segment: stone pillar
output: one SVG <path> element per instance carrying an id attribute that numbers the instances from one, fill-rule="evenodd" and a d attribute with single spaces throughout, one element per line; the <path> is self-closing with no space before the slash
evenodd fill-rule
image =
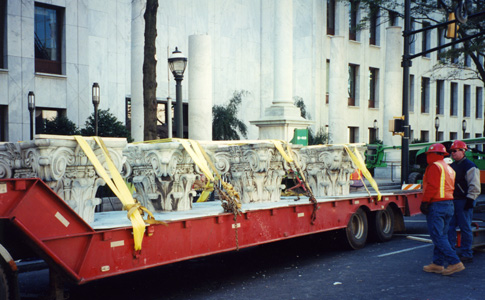
<path id="1" fill-rule="evenodd" d="M 347 86 L 348 80 L 348 66 L 346 56 L 345 40 L 343 36 L 335 36 L 331 37 L 329 83 L 329 107 L 328 111 L 329 129 L 329 144 L 337 144 L 347 143 L 349 142 L 345 111 L 347 110 L 348 100 Z"/>
<path id="2" fill-rule="evenodd" d="M 293 0 L 280 0 L 275 3 L 275 17 L 274 60 L 274 97 L 273 104 L 292 105 L 293 103 L 292 98 L 293 88 L 292 90 L 293 80 L 293 9 Z"/>
<path id="3" fill-rule="evenodd" d="M 189 111 L 189 139 L 212 141 L 212 99 L 213 95 L 212 88 L 212 57 L 211 38 L 207 35 L 190 35 L 189 40 L 188 75 Z"/>
<path id="4" fill-rule="evenodd" d="M 293 0 L 280 0 L 275 2 L 274 15 L 275 38 L 274 45 L 274 91 L 272 105 L 265 110 L 265 115 L 261 120 L 250 121 L 250 123 L 259 127 L 259 139 L 278 139 L 288 141 L 293 138 L 294 129 L 299 128 L 307 128 L 313 121 L 306 120 L 301 117 L 300 110 L 293 103 L 293 9 Z"/>
<path id="5" fill-rule="evenodd" d="M 394 136 L 389 131 L 389 121 L 398 116 L 402 116 L 402 77 L 401 58 L 403 46 L 402 45 L 402 27 L 387 27 L 386 40 L 385 63 L 385 70 L 382 82 L 384 86 L 383 105 L 383 123 L 382 121 L 383 141 L 384 145 L 389 146 L 401 146 L 401 136 L 398 135 Z M 399 179 L 401 172 L 401 152 L 399 149 L 393 150 L 386 150 L 386 158 L 387 168 L 376 168 L 375 173 L 375 177 L 386 177 L 390 178 L 392 171 L 393 179 Z"/>
<path id="6" fill-rule="evenodd" d="M 402 72 L 401 63 L 402 41 L 402 31 L 401 27 L 388 27 L 386 37 L 385 72 L 383 78 L 384 91 L 383 100 L 384 111 L 383 130 L 383 141 L 385 146 L 396 146 L 401 144 L 401 136 L 393 136 L 391 132 L 389 132 L 389 120 L 392 120 L 394 116 L 402 116 Z"/>
<path id="7" fill-rule="evenodd" d="M 144 116 L 143 93 L 143 71 L 142 73 L 144 54 L 144 20 L 143 16 L 145 8 L 145 1 L 141 0 L 132 0 L 131 41 L 131 135 L 134 141 L 143 141 L 144 133 Z"/>

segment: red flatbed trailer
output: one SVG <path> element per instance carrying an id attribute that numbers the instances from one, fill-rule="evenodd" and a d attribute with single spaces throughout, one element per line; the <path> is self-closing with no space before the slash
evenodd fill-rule
<path id="1" fill-rule="evenodd" d="M 173 212 L 154 214 L 157 219 L 164 221 L 169 225 L 150 225 L 146 227 L 141 251 L 135 251 L 131 225 L 124 212 L 116 211 L 95 214 L 95 221 L 90 225 L 83 220 L 56 194 L 41 179 L 0 179 L 0 254 L 2 259 L 0 273 L 0 283 L 10 294 L 4 299 L 18 299 L 18 290 L 16 286 L 17 267 L 14 260 L 35 256 L 45 259 L 51 270 L 63 278 L 67 277 L 75 283 L 80 284 L 99 279 L 194 258 L 321 232 L 344 229 L 350 246 L 356 249 L 364 247 L 368 232 L 374 233 L 382 241 L 390 240 L 394 231 L 404 231 L 403 217 L 418 214 L 422 195 L 420 190 L 382 194 L 382 201 L 377 201 L 377 195 L 357 194 L 317 199 L 318 208 L 313 225 L 311 218 L 314 206 L 305 196 L 296 201 L 296 197 L 283 197 L 279 202 L 243 204 L 241 214 L 234 220 L 234 214 L 223 212 L 220 202 L 194 203 L 193 210 L 182 212 Z"/>

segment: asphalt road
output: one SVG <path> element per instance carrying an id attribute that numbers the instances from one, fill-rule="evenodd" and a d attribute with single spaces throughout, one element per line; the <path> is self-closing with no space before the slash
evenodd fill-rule
<path id="1" fill-rule="evenodd" d="M 369 243 L 361 250 L 343 250 L 332 236 L 325 234 L 314 235 L 202 258 L 102 280 L 84 285 L 68 287 L 70 299 L 141 299 L 148 300 L 173 299 L 339 299 L 485 299 L 485 253 L 476 250 L 473 263 L 469 263 L 463 272 L 448 276 L 422 272 L 422 266 L 431 262 L 432 252 L 432 244 L 409 239 L 408 235 L 427 238 L 426 224 L 422 216 L 406 218 L 407 231 L 405 235 L 396 235 L 391 241 L 384 243 Z M 40 299 L 41 294 L 47 292 L 48 274 L 46 270 L 22 273 L 20 279 L 23 299 Z M 480 220 L 485 220 L 485 213 L 477 213 L 475 217 Z"/>

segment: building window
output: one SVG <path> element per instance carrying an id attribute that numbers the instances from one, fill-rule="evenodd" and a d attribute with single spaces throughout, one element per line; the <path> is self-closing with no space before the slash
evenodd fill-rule
<path id="1" fill-rule="evenodd" d="M 349 65 L 349 69 L 348 90 L 348 105 L 351 106 L 357 106 L 357 100 L 356 102 L 357 94 L 357 87 L 358 69 L 358 65 L 350 64 Z"/>
<path id="2" fill-rule="evenodd" d="M 459 64 L 460 52 L 458 50 L 459 48 L 460 47 L 455 44 L 456 45 L 452 45 L 452 47 L 454 51 L 454 53 L 452 55 L 452 63 L 457 64 Z M 456 50 L 458 51 L 455 51 Z"/>
<path id="3" fill-rule="evenodd" d="M 335 35 L 335 20 L 336 4 L 336 0 L 327 0 L 327 35 Z"/>
<path id="4" fill-rule="evenodd" d="M 63 21 L 64 9 L 54 6 L 35 3 L 35 70 L 36 72 L 56 74 L 62 74 L 62 51 Z"/>
<path id="5" fill-rule="evenodd" d="M 421 88 L 421 113 L 429 113 L 429 101 L 430 89 L 429 87 L 430 83 L 430 79 L 426 77 L 422 77 Z"/>
<path id="6" fill-rule="evenodd" d="M 420 134 L 421 134 L 420 139 L 421 142 L 429 142 L 429 131 L 421 131 Z"/>
<path id="7" fill-rule="evenodd" d="M 0 105 L 0 141 L 2 142 L 7 141 L 8 137 L 8 132 L 7 128 L 8 122 L 8 106 L 4 105 Z"/>
<path id="8" fill-rule="evenodd" d="M 370 8 L 371 10 L 369 18 L 370 23 L 369 30 L 369 41 L 370 45 L 379 45 L 378 27 L 379 21 L 379 8 L 376 6 L 374 6 Z"/>
<path id="9" fill-rule="evenodd" d="M 6 20 L 6 6 L 7 0 L 0 0 L 0 69 L 2 69 L 6 67 L 6 37 L 6 29 L 7 25 Z"/>
<path id="10" fill-rule="evenodd" d="M 444 115 L 444 80 L 437 80 L 436 85 L 436 114 Z"/>
<path id="11" fill-rule="evenodd" d="M 416 42 L 416 35 L 413 35 L 410 40 L 411 40 L 410 49 L 410 54 L 415 54 Z M 415 31 L 415 22 L 414 18 L 411 18 L 411 31 Z"/>
<path id="12" fill-rule="evenodd" d="M 375 68 L 369 68 L 369 108 L 377 108 L 378 106 L 378 87 L 379 89 L 378 82 L 378 73 L 379 69 Z"/>
<path id="13" fill-rule="evenodd" d="M 378 133 L 378 129 L 376 128 L 371 127 L 370 129 L 369 127 L 369 143 L 372 144 L 376 142 L 377 141 Z"/>
<path id="14" fill-rule="evenodd" d="M 422 32 L 422 50 L 423 52 L 429 50 L 430 48 L 430 44 L 431 30 L 427 30 Z M 430 26 L 430 23 L 428 22 L 423 22 L 422 27 L 425 28 Z M 423 56 L 428 58 L 430 57 L 430 53 L 425 53 L 427 54 L 423 54 Z"/>
<path id="15" fill-rule="evenodd" d="M 483 115 L 483 91 L 482 87 L 476 87 L 476 117 L 477 119 L 481 119 Z"/>
<path id="16" fill-rule="evenodd" d="M 443 28 L 438 28 L 437 31 L 438 32 L 437 39 L 437 45 L 440 46 L 444 45 L 446 43 L 445 38 L 445 29 Z M 445 61 L 445 59 L 442 53 L 443 53 L 444 50 L 443 49 L 439 49 L 437 52 L 437 59 L 439 59 L 441 61 Z"/>
<path id="17" fill-rule="evenodd" d="M 410 112 L 414 112 L 414 108 L 415 100 L 414 102 L 415 84 L 414 75 L 410 75 L 409 84 L 410 89 L 409 92 L 409 110 Z"/>
<path id="18" fill-rule="evenodd" d="M 349 142 L 352 143 L 358 143 L 359 141 L 359 127 L 348 127 L 349 129 Z"/>
<path id="19" fill-rule="evenodd" d="M 470 67 L 471 67 L 471 59 L 470 55 L 465 53 L 465 57 L 464 62 L 465 66 Z"/>
<path id="20" fill-rule="evenodd" d="M 326 62 L 326 98 L 325 103 L 328 104 L 329 102 L 329 87 L 330 69 L 330 60 L 327 59 Z"/>
<path id="21" fill-rule="evenodd" d="M 463 116 L 466 117 L 470 117 L 470 111 L 471 97 L 471 93 L 470 95 L 471 90 L 470 85 L 464 85 L 463 94 Z"/>
<path id="22" fill-rule="evenodd" d="M 351 0 L 350 3 L 349 10 L 350 8 L 349 15 L 349 40 L 353 40 L 356 41 L 357 39 L 357 26 L 359 6 L 360 2 L 357 0 Z"/>
<path id="23" fill-rule="evenodd" d="M 66 109 L 44 108 L 40 107 L 36 107 L 35 110 L 35 133 L 33 134 L 41 134 L 45 132 L 45 122 L 48 120 L 52 120 L 60 116 L 66 116 Z"/>
<path id="24" fill-rule="evenodd" d="M 389 26 L 398 26 L 398 13 L 395 11 L 388 10 L 389 20 Z"/>
<path id="25" fill-rule="evenodd" d="M 450 138 L 448 139 L 452 140 L 456 140 L 457 138 L 457 132 L 450 132 L 450 136 L 449 134 Z"/>
<path id="26" fill-rule="evenodd" d="M 437 134 L 436 141 L 443 141 L 444 139 L 444 132 L 442 131 L 438 131 Z"/>
<path id="27" fill-rule="evenodd" d="M 457 116 L 458 100 L 458 84 L 452 82 L 450 86 L 450 116 Z"/>

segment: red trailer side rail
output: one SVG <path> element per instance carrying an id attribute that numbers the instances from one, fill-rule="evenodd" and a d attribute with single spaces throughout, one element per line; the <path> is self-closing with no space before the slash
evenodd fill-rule
<path id="1" fill-rule="evenodd" d="M 39 179 L 9 179 L 0 181 L 0 219 L 8 220 L 23 233 L 36 253 L 49 263 L 51 267 L 59 268 L 79 284 L 102 278 L 208 255 L 290 238 L 320 232 L 346 228 L 352 215 L 359 209 L 369 212 L 392 209 L 395 215 L 413 215 L 418 213 L 421 196 L 421 191 L 384 195 L 382 201 L 377 202 L 375 197 L 344 198 L 329 200 L 319 200 L 316 221 L 311 225 L 312 204 L 305 200 L 289 201 L 287 206 L 247 210 L 234 221 L 232 214 L 224 213 L 167 222 L 169 226 L 151 225 L 147 227 L 141 251 L 135 252 L 133 243 L 132 230 L 130 226 L 105 230 L 95 230 L 80 218 L 64 201 Z"/>

